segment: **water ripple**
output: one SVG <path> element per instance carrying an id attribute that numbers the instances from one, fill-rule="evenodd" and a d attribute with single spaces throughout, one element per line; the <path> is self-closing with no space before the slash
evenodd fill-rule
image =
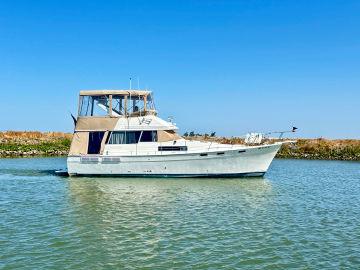
<path id="1" fill-rule="evenodd" d="M 0 268 L 10 269 L 202 269 L 356 269 L 360 264 L 360 198 L 359 163 L 286 160 L 276 160 L 266 178 L 238 179 L 134 179 L 88 178 L 59 178 L 48 172 L 64 166 L 64 159 L 45 158 L 41 159 L 22 159 L 0 160 Z"/>

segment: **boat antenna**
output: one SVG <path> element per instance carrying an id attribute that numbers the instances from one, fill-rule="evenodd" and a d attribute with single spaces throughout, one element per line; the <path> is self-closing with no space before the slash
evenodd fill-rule
<path id="1" fill-rule="evenodd" d="M 154 94 L 151 90 L 150 96 L 151 94 L 151 99 L 154 110 L 156 110 L 156 106 L 154 98 Z"/>
<path id="2" fill-rule="evenodd" d="M 132 78 L 130 76 L 129 83 L 129 88 L 131 91 L 132 87 Z"/>
<path id="3" fill-rule="evenodd" d="M 139 91 L 140 89 L 140 80 L 138 76 L 137 78 L 137 85 L 138 83 L 137 87 Z"/>
<path id="4" fill-rule="evenodd" d="M 285 133 L 295 133 L 298 129 L 297 127 L 293 126 L 291 130 L 281 131 L 277 131 L 265 133 L 264 135 L 279 134 L 279 139 L 283 139 L 282 138 Z"/>

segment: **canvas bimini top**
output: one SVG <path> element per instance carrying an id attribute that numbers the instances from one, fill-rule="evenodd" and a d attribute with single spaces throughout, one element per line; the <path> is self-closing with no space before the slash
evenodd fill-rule
<path id="1" fill-rule="evenodd" d="M 151 91 L 143 90 L 82 90 L 80 92 L 78 114 L 79 117 L 131 117 L 151 115 L 156 115 L 156 112 Z"/>

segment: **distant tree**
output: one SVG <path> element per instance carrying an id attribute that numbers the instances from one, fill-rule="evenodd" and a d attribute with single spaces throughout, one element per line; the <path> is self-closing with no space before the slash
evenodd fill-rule
<path id="1" fill-rule="evenodd" d="M 209 136 L 209 134 L 205 133 L 204 136 L 206 138 L 210 137 Z"/>
<path id="2" fill-rule="evenodd" d="M 186 137 L 190 136 L 189 135 L 188 131 L 187 133 L 186 131 L 183 136 Z"/>
<path id="3" fill-rule="evenodd" d="M 216 136 L 216 132 L 212 132 L 210 136 L 213 137 L 215 137 Z"/>
<path id="4" fill-rule="evenodd" d="M 191 131 L 189 134 L 190 137 L 194 137 L 195 135 L 194 131 Z"/>

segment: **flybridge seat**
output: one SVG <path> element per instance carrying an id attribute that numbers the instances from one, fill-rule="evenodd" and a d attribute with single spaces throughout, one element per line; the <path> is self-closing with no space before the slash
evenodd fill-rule
<path id="1" fill-rule="evenodd" d="M 156 115 L 156 112 L 152 96 L 152 92 L 144 90 L 87 90 L 83 91 L 80 91 L 79 105 L 78 116 L 83 117 L 130 117 L 150 115 Z"/>

